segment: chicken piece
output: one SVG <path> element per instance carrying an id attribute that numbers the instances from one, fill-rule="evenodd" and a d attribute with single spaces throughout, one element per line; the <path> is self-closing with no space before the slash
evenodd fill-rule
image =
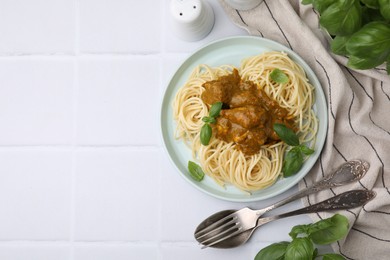
<path id="1" fill-rule="evenodd" d="M 267 122 L 267 121 L 269 117 L 268 113 L 266 110 L 259 106 L 247 105 L 249 106 L 234 108 L 230 109 L 221 111 L 221 116 L 224 117 L 232 122 L 241 126 L 247 129 L 249 129 L 255 127 L 264 126 L 265 122 Z"/>
<path id="2" fill-rule="evenodd" d="M 240 82 L 240 77 L 237 70 L 235 69 L 232 74 L 220 77 L 216 80 L 206 82 L 202 85 L 205 89 L 201 96 L 202 100 L 207 104 L 211 105 L 217 102 L 222 102 L 228 104 L 230 101 L 232 95 Z"/>

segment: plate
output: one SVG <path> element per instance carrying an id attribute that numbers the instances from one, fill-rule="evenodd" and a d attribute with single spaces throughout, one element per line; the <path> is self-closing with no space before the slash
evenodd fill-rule
<path id="1" fill-rule="evenodd" d="M 327 103 L 321 86 L 315 74 L 302 58 L 286 47 L 276 42 L 263 38 L 251 36 L 239 36 L 227 38 L 213 42 L 200 49 L 187 58 L 177 70 L 169 82 L 162 101 L 160 122 L 164 146 L 179 174 L 183 177 L 193 186 L 201 191 L 218 198 L 230 201 L 241 202 L 245 202 L 256 201 L 270 198 L 279 194 L 287 190 L 299 182 L 309 171 L 315 163 L 322 149 L 326 138 L 327 124 Z M 282 51 L 287 53 L 290 58 L 303 67 L 311 84 L 315 87 L 315 93 L 316 101 L 313 108 L 319 120 L 319 125 L 315 147 L 315 153 L 308 157 L 301 169 L 296 175 L 286 178 L 282 178 L 272 185 L 264 189 L 248 194 L 230 185 L 223 187 L 217 184 L 214 180 L 207 176 L 200 182 L 193 180 L 188 173 L 187 166 L 189 160 L 193 160 L 190 149 L 183 141 L 174 139 L 174 132 L 176 125 L 173 115 L 173 109 L 172 105 L 175 95 L 179 88 L 183 86 L 193 69 L 200 64 L 206 64 L 213 67 L 222 65 L 229 64 L 239 67 L 242 59 L 259 54 L 268 51 Z"/>

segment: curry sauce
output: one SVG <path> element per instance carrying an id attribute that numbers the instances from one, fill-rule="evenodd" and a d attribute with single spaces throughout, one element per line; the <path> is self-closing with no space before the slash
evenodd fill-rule
<path id="1" fill-rule="evenodd" d="M 214 80 L 206 82 L 202 85 L 205 89 L 201 97 L 206 104 L 211 105 L 217 102 L 223 102 L 223 108 L 216 122 L 214 129 L 216 138 L 228 142 L 233 142 L 237 144 L 237 148 L 242 151 L 245 155 L 252 155 L 260 151 L 261 146 L 278 142 L 280 139 L 273 129 L 274 123 L 280 123 L 285 124 L 288 128 L 293 128 L 293 120 L 288 117 L 288 111 L 284 108 L 280 107 L 278 103 L 270 97 L 252 81 L 243 81 L 235 68 L 232 73 Z"/>

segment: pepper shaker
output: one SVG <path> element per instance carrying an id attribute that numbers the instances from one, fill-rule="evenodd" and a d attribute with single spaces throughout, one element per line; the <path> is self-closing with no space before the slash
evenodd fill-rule
<path id="1" fill-rule="evenodd" d="M 174 32 L 177 36 L 183 40 L 190 41 L 196 41 L 201 39 L 207 36 L 210 32 L 213 27 L 215 18 L 214 13 L 212 8 L 207 1 L 203 0 L 171 0 L 170 6 L 170 10 L 172 19 L 172 24 Z"/>

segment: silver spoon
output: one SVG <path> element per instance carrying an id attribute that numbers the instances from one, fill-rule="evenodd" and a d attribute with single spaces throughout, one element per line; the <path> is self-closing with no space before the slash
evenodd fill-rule
<path id="1" fill-rule="evenodd" d="M 351 209 L 357 207 L 362 206 L 374 198 L 377 194 L 373 191 L 363 190 L 351 190 L 326 200 L 310 206 L 293 211 L 274 216 L 267 217 L 258 219 L 256 226 L 237 235 L 229 238 L 213 245 L 210 247 L 221 248 L 231 248 L 236 247 L 243 244 L 247 242 L 252 235 L 256 229 L 265 224 L 274 220 L 309 213 L 313 213 L 331 210 Z M 217 213 L 211 216 L 207 221 L 213 221 L 214 219 L 218 219 L 235 211 L 232 210 L 226 210 Z M 207 224 L 202 222 L 197 228 L 202 228 L 202 225 Z M 205 248 L 210 246 L 206 243 L 202 243 Z"/>
<path id="2" fill-rule="evenodd" d="M 194 234 L 196 239 L 202 241 L 201 239 L 210 233 L 219 234 L 218 233 L 226 232 L 226 227 L 233 222 L 241 229 L 235 233 L 243 232 L 256 226 L 258 218 L 265 213 L 271 210 L 308 195 L 325 189 L 346 184 L 361 179 L 369 169 L 369 165 L 367 162 L 359 160 L 353 160 L 345 163 L 330 175 L 315 183 L 312 186 L 300 191 L 289 197 L 265 208 L 258 210 L 254 210 L 247 208 L 247 207 L 237 211 L 233 210 L 224 211 L 217 213 L 206 219 L 199 225 Z"/>

